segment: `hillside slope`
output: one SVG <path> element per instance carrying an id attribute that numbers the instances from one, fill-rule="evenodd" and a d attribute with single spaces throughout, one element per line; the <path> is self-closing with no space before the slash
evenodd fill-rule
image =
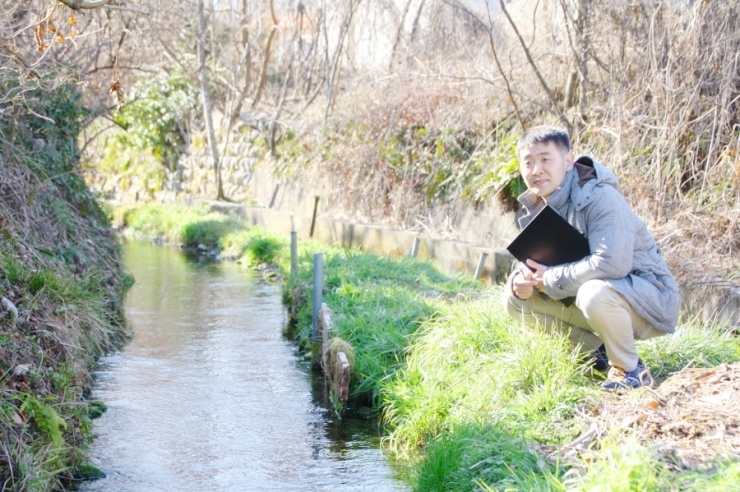
<path id="1" fill-rule="evenodd" d="M 0 217 L 0 385 L 0 480 L 3 490 L 57 490 L 80 475 L 84 458 L 84 446 L 91 436 L 91 416 L 99 407 L 88 402 L 91 383 L 90 371 L 96 357 L 125 340 L 127 336 L 122 314 L 122 296 L 130 280 L 124 274 L 118 244 L 105 215 L 76 170 L 78 151 L 75 143 L 83 114 L 75 86 L 46 89 L 43 79 L 32 89 L 19 77 L 0 80 L 0 91 L 6 104 L 0 109 Z"/>

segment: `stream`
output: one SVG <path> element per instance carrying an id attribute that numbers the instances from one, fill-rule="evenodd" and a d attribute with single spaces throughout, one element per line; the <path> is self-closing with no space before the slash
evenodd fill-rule
<path id="1" fill-rule="evenodd" d="M 80 490 L 116 492 L 163 491 L 396 491 L 408 489 L 380 451 L 378 427 L 374 421 L 351 416 L 337 421 L 329 408 L 321 375 L 314 374 L 293 343 L 283 336 L 288 317 L 281 303 L 281 287 L 265 282 L 236 264 L 204 262 L 188 257 L 176 249 L 135 241 L 124 242 L 126 265 L 137 281 L 126 298 L 126 315 L 135 336 L 124 349 L 104 358 L 97 373 L 92 397 L 103 401 L 109 408 L 94 424 L 96 439 L 90 449 L 90 463 L 103 471 L 107 477 L 86 483 Z"/>

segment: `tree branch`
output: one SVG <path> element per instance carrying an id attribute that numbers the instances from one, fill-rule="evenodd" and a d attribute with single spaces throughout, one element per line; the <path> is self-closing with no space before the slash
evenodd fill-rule
<path id="1" fill-rule="evenodd" d="M 565 117 L 558 104 L 554 94 L 548 85 L 532 57 L 530 50 L 528 48 L 526 43 L 506 8 L 503 0 L 499 0 L 502 11 L 505 15 L 519 40 L 526 57 L 529 63 L 536 75 L 552 106 L 552 110 L 557 114 L 560 120 L 566 127 L 569 134 L 572 134 L 572 126 L 569 120 Z"/>
<path id="2" fill-rule="evenodd" d="M 3 46 L 12 59 L 13 59 L 33 76 L 39 78 L 38 74 L 24 59 L 21 55 L 19 55 L 14 47 L 9 41 L 2 37 L 0 37 L 0 42 Z"/>
<path id="3" fill-rule="evenodd" d="M 400 22 L 399 26 L 397 30 L 395 40 L 392 49 L 390 57 L 389 71 L 392 70 L 396 52 L 399 45 L 403 29 L 406 16 L 408 13 L 412 0 L 407 0 Z"/>
<path id="4" fill-rule="evenodd" d="M 103 8 L 141 13 L 149 16 L 150 12 L 135 8 L 117 5 L 112 5 L 108 4 L 113 0 L 58 0 L 63 4 L 74 10 L 79 10 Z"/>
<path id="5" fill-rule="evenodd" d="M 58 0 L 63 4 L 74 10 L 89 9 L 95 9 L 103 7 L 107 5 L 111 0 Z"/>
<path id="6" fill-rule="evenodd" d="M 123 11 L 140 13 L 146 15 L 150 15 L 150 12 L 139 9 L 133 7 L 129 7 L 113 5 L 105 5 L 103 8 Z"/>
<path id="7" fill-rule="evenodd" d="M 493 30 L 491 27 L 488 31 L 490 45 L 496 65 L 506 85 L 508 95 L 513 107 L 518 120 L 523 130 L 526 130 L 524 121 L 512 92 L 511 84 L 505 74 L 499 59 L 493 36 Z M 493 27 L 493 21 L 490 7 L 487 3 L 487 8 L 489 24 Z"/>
<path id="8" fill-rule="evenodd" d="M 256 92 L 252 105 L 252 109 L 256 108 L 258 104 L 265 87 L 267 70 L 269 65 L 272 43 L 278 30 L 278 20 L 275 14 L 274 5 L 274 0 L 270 0 L 270 8 L 273 24 L 266 44 L 263 62 L 259 78 L 258 86 Z"/>
<path id="9" fill-rule="evenodd" d="M 201 89 L 203 105 L 203 110 L 214 169 L 216 189 L 216 200 L 220 200 L 224 199 L 223 187 L 221 177 L 221 164 L 213 125 L 212 114 L 212 108 L 208 91 L 208 80 L 206 63 L 205 40 L 205 34 L 207 26 L 204 10 L 204 0 L 198 0 L 197 6 L 199 26 L 197 44 L 199 67 Z"/>

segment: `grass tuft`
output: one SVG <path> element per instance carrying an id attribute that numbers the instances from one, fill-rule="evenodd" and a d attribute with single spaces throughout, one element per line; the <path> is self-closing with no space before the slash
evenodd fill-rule
<path id="1" fill-rule="evenodd" d="M 577 361 L 577 355 L 563 337 L 543 335 L 540 331 L 523 329 L 511 322 L 498 304 L 497 288 L 475 302 L 451 304 L 445 313 L 424 325 L 407 350 L 406 366 L 383 386 L 384 417 L 391 430 L 387 443 L 397 455 L 408 457 L 449 426 L 485 421 L 518 432 L 521 436 L 550 443 L 573 435 L 574 429 L 562 424 L 572 413 L 572 405 L 589 394 L 591 385 Z"/>
<path id="2" fill-rule="evenodd" d="M 286 242 L 270 236 L 266 235 L 260 231 L 255 231 L 255 233 L 248 241 L 246 245 L 246 253 L 250 264 L 270 264 L 279 263 L 286 250 Z"/>
<path id="3" fill-rule="evenodd" d="M 686 367 L 713 367 L 723 362 L 732 363 L 740 361 L 740 343 L 734 330 L 716 323 L 703 323 L 696 319 L 689 319 L 679 326 L 674 334 L 649 340 L 644 342 L 638 342 L 638 349 L 643 359 L 650 368 L 655 378 L 663 378 Z"/>
<path id="4" fill-rule="evenodd" d="M 416 490 L 433 491 L 466 491 L 473 490 L 486 484 L 489 490 L 548 490 L 547 477 L 559 474 L 557 467 L 547 463 L 535 453 L 529 450 L 527 443 L 520 438 L 501 428 L 487 424 L 465 424 L 444 432 L 427 446 L 422 460 L 418 466 L 418 480 L 416 484 Z"/>
<path id="5" fill-rule="evenodd" d="M 204 247 L 206 251 L 218 251 L 226 258 L 241 261 L 251 266 L 267 265 L 277 265 L 285 262 L 287 242 L 269 234 L 259 227 L 251 227 L 229 215 L 212 211 L 206 206 L 187 207 L 171 204 L 165 205 L 148 204 L 124 206 L 113 211 L 114 222 L 135 236 L 179 244 L 191 251 L 201 251 Z"/>
<path id="6" fill-rule="evenodd" d="M 697 469 L 682 469 L 670 459 L 633 439 L 618 444 L 614 439 L 601 441 L 598 452 L 589 453 L 582 472 L 573 474 L 561 481 L 552 480 L 566 490 L 608 492 L 631 492 L 635 491 L 656 492 L 676 490 L 687 491 L 721 491 L 736 490 L 740 479 L 740 463 L 737 459 L 729 460 L 710 460 Z"/>

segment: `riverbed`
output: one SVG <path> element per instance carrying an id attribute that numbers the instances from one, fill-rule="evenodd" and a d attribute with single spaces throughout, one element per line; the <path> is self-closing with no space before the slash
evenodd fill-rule
<path id="1" fill-rule="evenodd" d="M 284 336 L 287 317 L 281 302 L 281 288 L 252 275 L 240 265 L 187 258 L 179 249 L 129 241 L 124 244 L 126 264 L 136 281 L 126 299 L 126 317 L 134 333 L 132 341 L 121 351 L 102 359 L 92 397 L 103 401 L 109 408 L 94 424 L 95 441 L 91 448 L 90 463 L 104 471 L 106 478 L 84 484 L 84 491 L 303 491 L 307 490 L 376 491 L 407 490 L 379 448 L 379 430 L 373 420 L 354 417 L 335 419 L 326 400 L 320 375 L 314 374 L 293 343 Z"/>

